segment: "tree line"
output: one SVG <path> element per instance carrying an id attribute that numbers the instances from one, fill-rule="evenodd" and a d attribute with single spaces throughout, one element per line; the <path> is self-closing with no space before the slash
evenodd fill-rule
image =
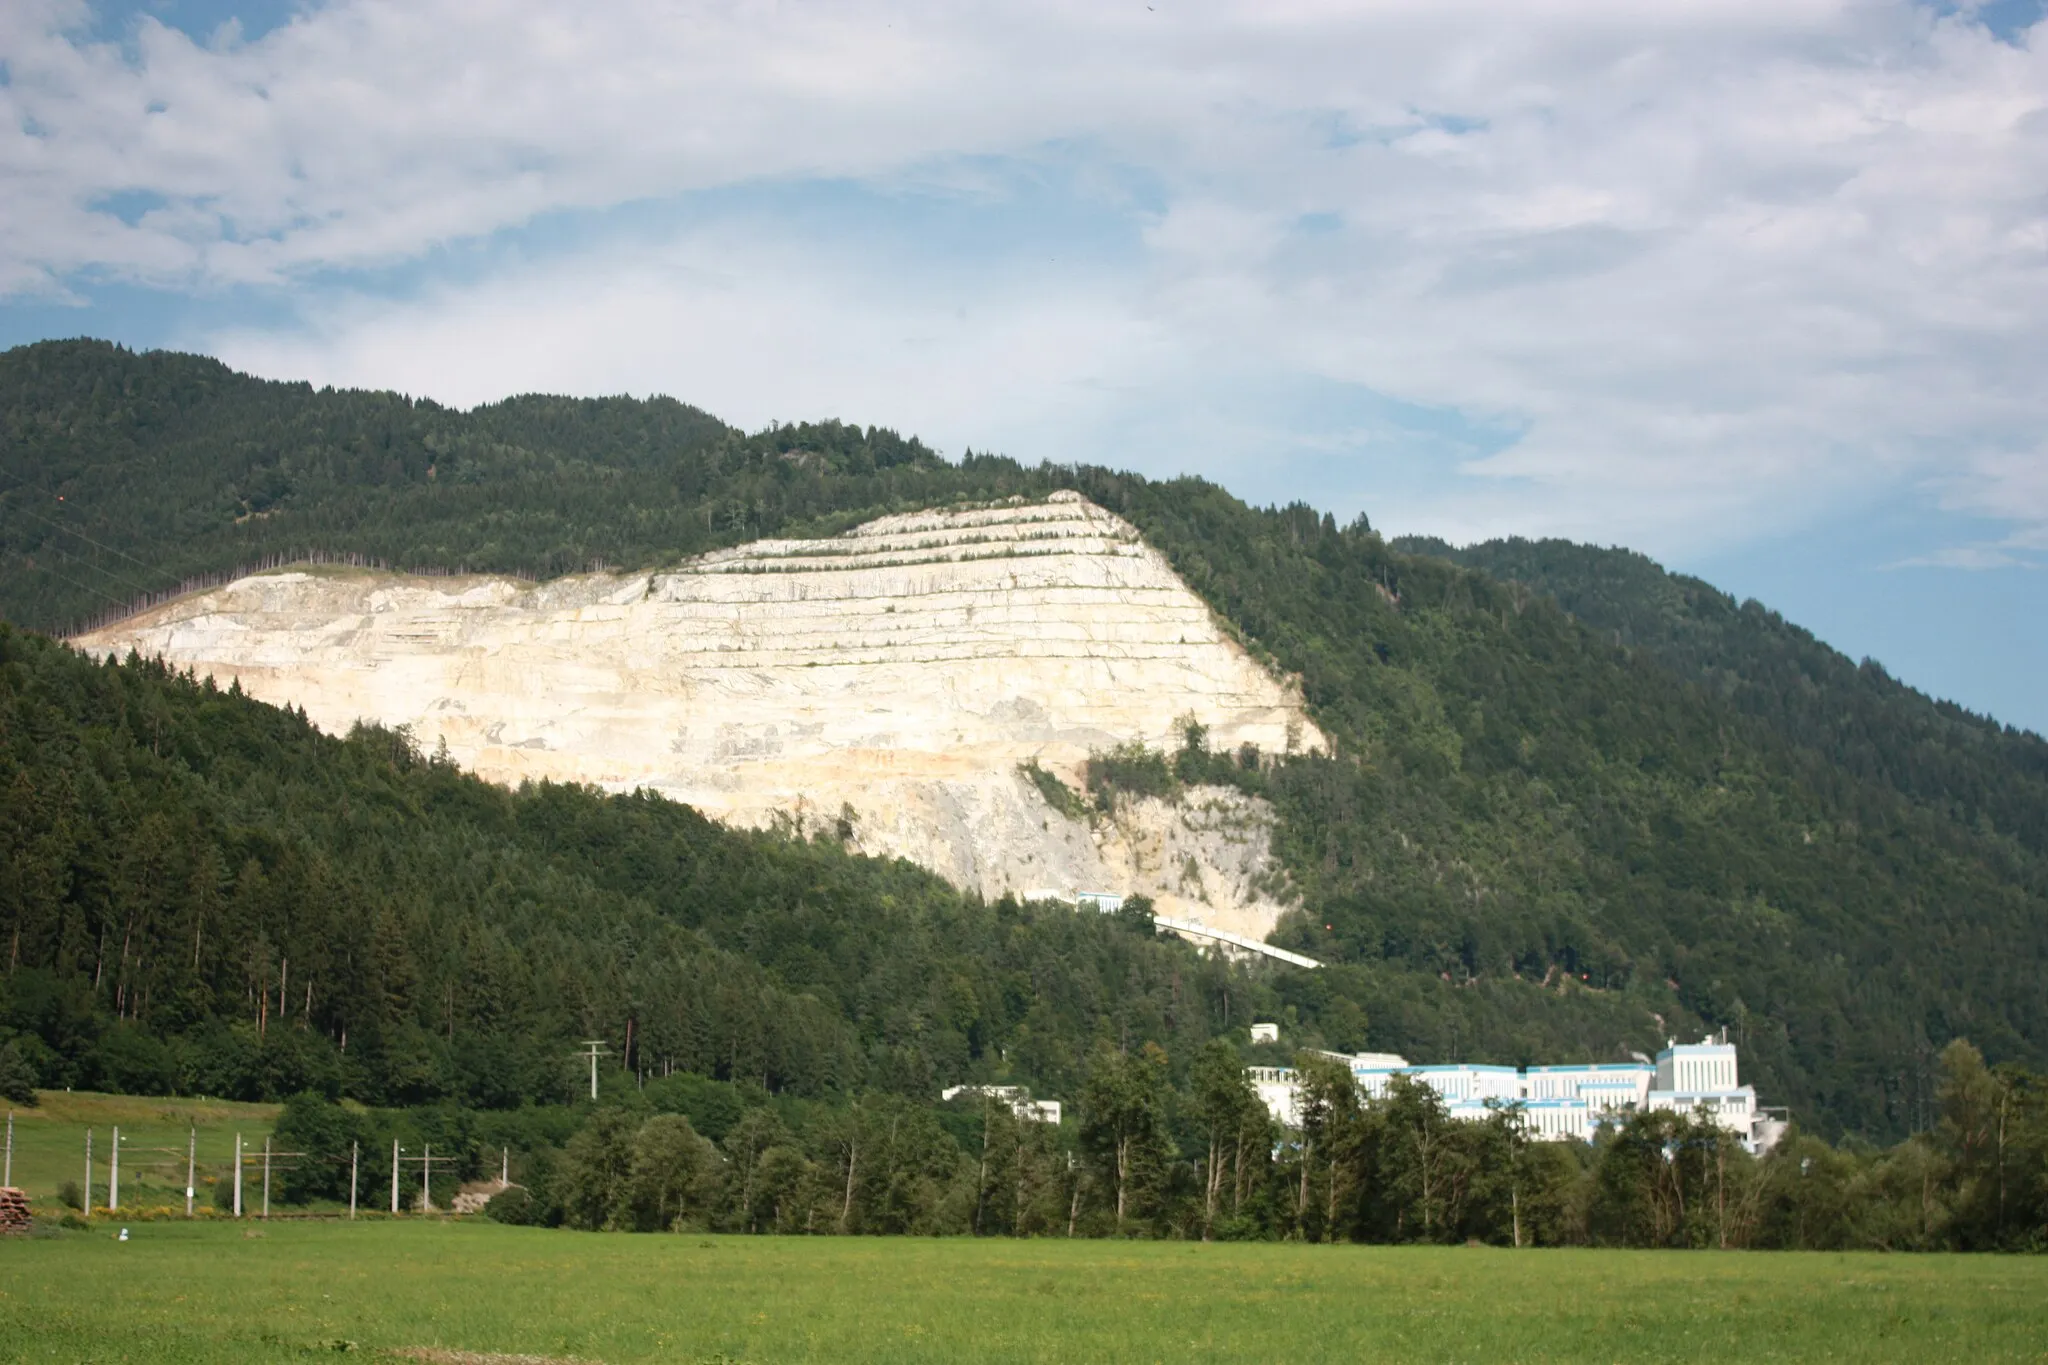
<path id="1" fill-rule="evenodd" d="M 1398 1076 L 1378 1098 L 1363 1095 L 1342 1062 L 1312 1051 L 1295 1059 L 1302 1087 L 1298 1126 L 1276 1124 L 1247 1078 L 1243 1038 L 1209 1040 L 1183 1069 L 1155 1043 L 1127 1052 L 1105 1043 L 1090 1054 L 1081 1087 L 1060 1125 L 1021 1117 L 1008 1096 L 972 1091 L 952 1100 L 874 1093 L 812 1100 L 681 1074 L 640 1083 L 614 1074 L 599 1103 L 456 1120 L 443 1111 L 398 1115 L 346 1110 L 312 1094 L 293 1098 L 276 1130 L 281 1144 L 313 1156 L 283 1181 L 287 1199 L 343 1199 L 350 1153 L 360 1151 L 368 1189 L 385 1188 L 390 1141 L 402 1131 L 413 1154 L 425 1139 L 446 1159 L 432 1197 L 444 1209 L 462 1179 L 495 1175 L 508 1146 L 513 1183 L 486 1206 L 500 1222 L 608 1231 L 834 1235 L 951 1235 L 1727 1249 L 2048 1251 L 2048 1082 L 2014 1067 L 1989 1068 L 1967 1042 L 1952 1043 L 1942 1057 L 1938 1125 L 1890 1148 L 1831 1144 L 1795 1131 L 1761 1159 L 1707 1117 L 1662 1111 L 1631 1114 L 1590 1143 L 1534 1141 L 1518 1105 L 1500 1105 L 1483 1121 L 1453 1119 L 1430 1086 Z M 416 1158 L 404 1184 L 409 1207 L 417 1206 Z"/>

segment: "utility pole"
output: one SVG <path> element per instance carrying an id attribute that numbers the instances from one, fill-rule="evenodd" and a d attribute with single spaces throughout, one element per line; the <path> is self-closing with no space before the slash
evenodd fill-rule
<path id="1" fill-rule="evenodd" d="M 235 1137 L 234 1180 L 233 1199 L 233 1216 L 238 1219 L 243 1216 L 243 1146 L 242 1135 L 238 1132 Z"/>
<path id="2" fill-rule="evenodd" d="M 509 1186 L 509 1148 L 501 1148 L 501 1186 Z M 11 1159 L 11 1113 L 9 1130 L 10 1152 Z"/>
<path id="3" fill-rule="evenodd" d="M 90 1218 L 91 1204 L 90 1194 L 92 1175 L 92 1130 L 89 1126 L 86 1134 L 85 1151 L 85 1181 L 82 1211 L 85 1217 Z"/>
<path id="4" fill-rule="evenodd" d="M 188 1172 L 185 1190 L 185 1212 L 188 1219 L 193 1217 L 196 1169 L 196 1125 L 188 1131 Z"/>
<path id="5" fill-rule="evenodd" d="M 117 1124 L 112 1130 L 110 1152 L 109 1212 L 119 1209 L 119 1158 L 120 1136 Z"/>
<path id="6" fill-rule="evenodd" d="M 351 1162 L 350 1218 L 353 1222 L 356 1218 L 357 1206 L 359 1143 L 352 1141 Z"/>
<path id="7" fill-rule="evenodd" d="M 424 1146 L 423 1156 L 422 1199 L 422 1213 L 432 1213 L 430 1181 L 431 1177 L 431 1144 L 427 1142 Z"/>
<path id="8" fill-rule="evenodd" d="M 399 1213 L 399 1163 L 400 1145 L 395 1138 L 392 1143 L 391 1186 L 390 1208 L 393 1216 Z"/>
<path id="9" fill-rule="evenodd" d="M 588 1050 L 586 1054 L 590 1064 L 590 1098 L 594 1101 L 598 1096 L 598 1060 L 606 1046 L 604 1040 L 584 1040 L 581 1046 Z"/>
<path id="10" fill-rule="evenodd" d="M 0 1185 L 12 1187 L 11 1171 L 13 1150 L 14 1124 L 14 1114 L 11 1108 L 8 1112 L 6 1134 L 5 1167 L 4 1175 L 0 1175 Z"/>
<path id="11" fill-rule="evenodd" d="M 264 1150 L 263 1175 L 262 1217 L 267 1220 L 269 1212 L 271 1177 L 271 1165 L 272 1143 L 270 1135 L 266 1135 Z"/>

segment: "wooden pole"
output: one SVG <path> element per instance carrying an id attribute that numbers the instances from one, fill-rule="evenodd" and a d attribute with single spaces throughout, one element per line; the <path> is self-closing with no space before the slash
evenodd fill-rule
<path id="1" fill-rule="evenodd" d="M 12 1109 L 8 1111 L 6 1134 L 5 1169 L 4 1176 L 0 1176 L 0 1185 L 12 1187 L 11 1170 L 12 1164 L 14 1129 L 14 1115 Z"/>
<path id="2" fill-rule="evenodd" d="M 351 1167 L 350 1217 L 352 1221 L 356 1218 L 357 1202 L 359 1150 L 359 1143 L 352 1141 Z"/>
<path id="3" fill-rule="evenodd" d="M 262 1217 L 267 1220 L 270 1201 L 272 1140 L 270 1136 L 266 1134 L 264 1151 L 263 1176 Z"/>
<path id="4" fill-rule="evenodd" d="M 196 1125 L 188 1131 L 188 1173 L 185 1191 L 185 1214 L 190 1219 L 194 1213 L 194 1199 L 196 1175 Z"/>
<path id="5" fill-rule="evenodd" d="M 233 1206 L 233 1215 L 238 1219 L 243 1216 L 243 1147 L 242 1134 L 236 1133 L 235 1140 Z"/>
<path id="6" fill-rule="evenodd" d="M 119 1155 L 120 1139 L 118 1126 L 114 1126 L 112 1130 L 110 1152 L 109 1212 L 119 1209 Z"/>
<path id="7" fill-rule="evenodd" d="M 424 1144 L 423 1162 L 422 1211 L 428 1213 L 432 1213 L 430 1180 L 431 1172 L 431 1144 Z"/>

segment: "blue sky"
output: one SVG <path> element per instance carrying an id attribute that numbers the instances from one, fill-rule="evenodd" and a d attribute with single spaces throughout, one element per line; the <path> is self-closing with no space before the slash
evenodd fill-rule
<path id="1" fill-rule="evenodd" d="M 649 3 L 572 8 L 526 0 L 272 4 L 21 0 L 0 8 L 0 345 L 79 333 L 207 352 L 264 375 L 396 388 L 466 405 L 520 391 L 671 393 L 745 425 L 824 414 L 896 426 L 942 447 L 1209 476 L 1256 502 L 1304 499 L 1395 533 L 1556 535 L 1634 548 L 1777 608 L 1844 650 L 1979 711 L 2048 731 L 2048 385 L 2048 37 L 2038 0 L 1936 5 L 1902 0 L 1399 0 L 1101 4 Z"/>

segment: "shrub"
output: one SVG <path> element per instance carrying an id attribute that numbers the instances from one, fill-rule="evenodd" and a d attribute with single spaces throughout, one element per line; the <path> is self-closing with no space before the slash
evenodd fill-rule
<path id="1" fill-rule="evenodd" d="M 1018 772 L 1034 785 L 1048 805 L 1067 818 L 1077 819 L 1085 814 L 1086 807 L 1081 795 L 1050 771 L 1044 769 L 1035 758 L 1018 765 Z"/>
<path id="2" fill-rule="evenodd" d="M 1148 938 L 1156 932 L 1154 901 L 1139 893 L 1124 898 L 1116 913 L 1116 919 L 1120 926 Z"/>
<path id="3" fill-rule="evenodd" d="M 1087 781 L 1098 806 L 1105 810 L 1112 808 L 1117 796 L 1170 798 L 1178 793 L 1179 783 L 1165 756 L 1135 740 L 1107 750 L 1092 752 L 1086 767 Z"/>
<path id="4" fill-rule="evenodd" d="M 19 1041 L 11 1039 L 4 1044 L 0 1044 L 0 1095 L 15 1103 L 32 1106 L 37 1102 L 35 1088 L 38 1077 Z"/>
<path id="5" fill-rule="evenodd" d="M 84 1206 L 83 1194 L 77 1181 L 66 1181 L 58 1188 L 57 1195 L 60 1204 L 73 1210 L 82 1211 Z"/>
<path id="6" fill-rule="evenodd" d="M 486 1216 L 492 1220 L 509 1225 L 524 1226 L 539 1225 L 540 1205 L 529 1190 L 520 1186 L 512 1186 L 495 1195 L 485 1206 Z"/>

